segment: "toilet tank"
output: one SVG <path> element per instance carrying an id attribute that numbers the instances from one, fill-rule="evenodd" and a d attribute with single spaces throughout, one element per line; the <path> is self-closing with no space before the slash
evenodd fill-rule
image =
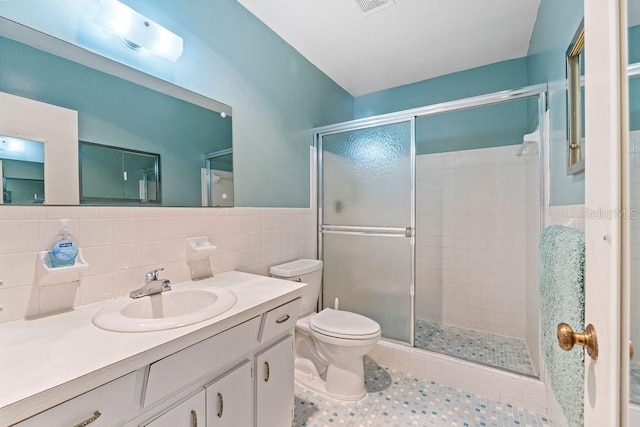
<path id="1" fill-rule="evenodd" d="M 319 260 L 301 259 L 295 261 L 271 267 L 270 272 L 271 276 L 276 278 L 304 283 L 308 285 L 305 289 L 298 315 L 300 317 L 306 315 L 315 311 L 321 288 L 323 261 Z"/>

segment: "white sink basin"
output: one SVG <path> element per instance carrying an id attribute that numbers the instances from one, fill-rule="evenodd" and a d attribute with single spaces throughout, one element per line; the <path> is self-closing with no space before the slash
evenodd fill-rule
<path id="1" fill-rule="evenodd" d="M 97 327 L 107 330 L 121 332 L 144 332 L 171 329 L 197 323 L 211 318 L 221 314 L 232 308 L 237 303 L 237 296 L 227 289 L 215 287 L 208 287 L 204 288 L 176 289 L 166 292 L 136 299 L 126 297 L 116 300 L 100 309 L 93 317 L 93 322 Z"/>

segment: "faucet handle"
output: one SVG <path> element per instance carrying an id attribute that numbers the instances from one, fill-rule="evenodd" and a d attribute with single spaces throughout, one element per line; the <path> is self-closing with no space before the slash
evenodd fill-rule
<path id="1" fill-rule="evenodd" d="M 160 268 L 149 271 L 145 275 L 145 277 L 147 282 L 151 281 L 158 280 L 158 272 L 163 271 L 164 271 L 164 268 Z"/>

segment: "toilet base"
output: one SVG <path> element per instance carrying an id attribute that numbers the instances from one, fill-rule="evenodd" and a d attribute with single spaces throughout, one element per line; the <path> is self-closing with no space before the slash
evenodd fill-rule
<path id="1" fill-rule="evenodd" d="M 311 360 L 297 357 L 295 361 L 295 382 L 304 388 L 308 389 L 328 398 L 340 401 L 347 401 L 354 402 L 362 400 L 366 398 L 367 394 L 364 384 L 363 367 L 363 359 L 352 361 L 360 364 L 359 373 L 357 367 L 353 370 L 346 370 L 334 365 L 328 365 L 326 372 L 325 379 L 318 372 L 314 364 Z M 337 387 L 341 392 L 335 392 Z"/>

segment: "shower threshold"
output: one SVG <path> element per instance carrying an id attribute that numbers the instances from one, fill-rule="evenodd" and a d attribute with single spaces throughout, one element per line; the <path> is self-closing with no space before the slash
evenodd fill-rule
<path id="1" fill-rule="evenodd" d="M 509 371 L 514 373 L 533 377 L 537 376 L 532 364 L 530 355 L 524 340 L 515 338 L 448 325 L 432 321 L 417 319 L 416 322 L 414 347 L 459 358 L 465 360 Z"/>

